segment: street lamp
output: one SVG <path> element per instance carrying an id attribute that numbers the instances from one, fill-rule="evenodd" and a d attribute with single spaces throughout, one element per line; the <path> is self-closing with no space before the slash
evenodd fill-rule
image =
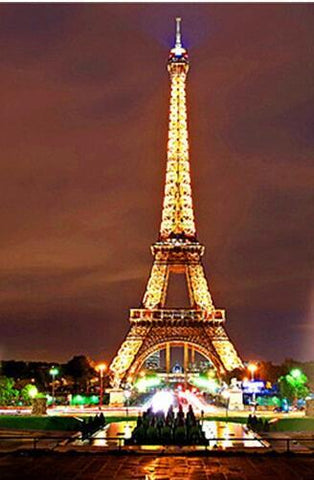
<path id="1" fill-rule="evenodd" d="M 302 371 L 300 369 L 296 368 L 295 368 L 290 371 L 290 375 L 296 380 L 299 380 L 302 376 Z"/>
<path id="2" fill-rule="evenodd" d="M 247 367 L 251 374 L 251 381 L 254 382 L 254 374 L 257 370 L 258 369 L 257 365 L 253 363 L 249 363 Z M 255 415 L 256 407 L 256 393 L 254 388 L 252 395 L 253 412 Z M 251 386 L 254 387 L 254 386 L 255 385 Z"/>
<path id="3" fill-rule="evenodd" d="M 254 374 L 257 370 L 258 369 L 257 365 L 253 363 L 249 363 L 248 367 L 247 367 L 251 374 L 251 381 L 254 381 Z"/>
<path id="4" fill-rule="evenodd" d="M 100 411 L 103 405 L 103 379 L 104 373 L 107 368 L 107 366 L 105 363 L 101 363 L 96 366 L 96 370 L 99 372 L 100 378 L 100 389 L 99 406 Z"/>
<path id="5" fill-rule="evenodd" d="M 129 410 L 129 400 L 131 396 L 131 392 L 130 390 L 126 390 L 125 389 L 124 394 L 126 401 L 126 412 L 127 422 L 128 424 Z"/>
<path id="6" fill-rule="evenodd" d="M 54 406 L 55 402 L 55 376 L 59 374 L 59 370 L 58 368 L 53 366 L 49 371 L 49 372 L 52 377 L 52 406 Z"/>

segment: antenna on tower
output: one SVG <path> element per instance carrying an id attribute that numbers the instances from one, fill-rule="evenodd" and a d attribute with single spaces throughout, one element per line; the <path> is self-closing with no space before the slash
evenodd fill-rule
<path id="1" fill-rule="evenodd" d="M 176 19 L 176 41 L 175 46 L 176 48 L 180 48 L 182 47 L 181 38 L 181 19 L 182 18 L 178 17 Z"/>

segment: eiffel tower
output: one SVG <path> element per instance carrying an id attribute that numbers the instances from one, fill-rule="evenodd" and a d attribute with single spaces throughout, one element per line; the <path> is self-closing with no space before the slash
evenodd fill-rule
<path id="1" fill-rule="evenodd" d="M 130 310 L 130 328 L 110 366 L 113 387 L 118 388 L 131 381 L 150 355 L 164 349 L 166 361 L 166 371 L 170 371 L 170 350 L 172 346 L 184 348 L 184 370 L 187 370 L 190 350 L 193 359 L 196 351 L 210 361 L 220 375 L 237 368 L 243 368 L 243 364 L 225 329 L 225 311 L 215 308 L 208 286 L 201 260 L 205 248 L 197 241 L 192 200 L 186 104 L 186 81 L 189 65 L 187 50 L 182 45 L 180 19 L 176 18 L 175 46 L 171 50 L 167 64 L 171 85 L 166 177 L 161 224 L 158 241 L 152 245 L 151 249 L 154 260 L 144 296 L 140 308 Z M 189 300 L 190 308 L 166 308 L 166 301 L 170 274 L 185 275 Z"/>

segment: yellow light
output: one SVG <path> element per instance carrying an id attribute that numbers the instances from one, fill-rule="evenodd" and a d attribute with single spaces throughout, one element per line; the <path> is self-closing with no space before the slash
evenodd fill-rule
<path id="1" fill-rule="evenodd" d="M 169 70 L 171 79 L 171 91 L 169 121 L 169 128 L 167 150 L 167 166 L 161 226 L 160 231 L 161 238 L 165 239 L 169 237 L 171 233 L 179 234 L 182 233 L 194 238 L 196 233 L 195 226 L 192 198 L 189 159 L 189 149 L 187 123 L 186 100 L 185 88 L 188 65 L 178 68 L 178 65 L 174 64 L 169 66 Z"/>
<path id="2" fill-rule="evenodd" d="M 254 374 L 257 370 L 258 369 L 257 365 L 253 363 L 249 363 L 247 368 L 250 372 L 251 374 L 251 380 L 254 381 Z"/>
<path id="3" fill-rule="evenodd" d="M 248 368 L 248 369 L 251 373 L 255 373 L 257 369 L 258 368 L 256 364 L 250 363 L 247 368 Z"/>
<path id="4" fill-rule="evenodd" d="M 98 371 L 101 375 L 102 374 L 105 372 L 107 368 L 107 364 L 105 363 L 100 363 L 98 364 L 97 364 L 95 368 L 97 372 Z"/>

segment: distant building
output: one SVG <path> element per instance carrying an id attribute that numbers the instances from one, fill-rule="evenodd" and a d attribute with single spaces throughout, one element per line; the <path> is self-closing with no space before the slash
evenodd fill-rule
<path id="1" fill-rule="evenodd" d="M 146 360 L 145 365 L 146 369 L 151 370 L 156 370 L 160 369 L 160 351 L 158 351 L 154 353 Z"/>

